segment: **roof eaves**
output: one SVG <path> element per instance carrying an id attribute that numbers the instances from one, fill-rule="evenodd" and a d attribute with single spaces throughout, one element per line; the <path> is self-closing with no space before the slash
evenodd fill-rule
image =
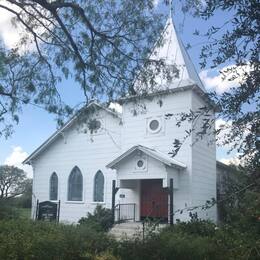
<path id="1" fill-rule="evenodd" d="M 26 164 L 30 164 L 30 161 L 41 152 L 45 148 L 50 144 L 67 128 L 73 124 L 73 123 L 81 112 L 85 109 L 87 109 L 94 105 L 100 108 L 101 109 L 103 109 L 110 113 L 119 118 L 121 118 L 121 115 L 99 104 L 95 101 L 93 101 L 85 107 L 81 108 L 75 115 L 64 124 L 64 126 L 59 129 L 55 132 L 44 142 L 35 150 L 21 163 Z"/>
<path id="2" fill-rule="evenodd" d="M 226 165 L 228 164 L 223 163 L 220 161 L 216 161 L 216 166 L 219 167 L 226 169 L 230 171 L 236 171 L 236 169 L 233 169 L 235 168 L 230 165 Z"/>
<path id="3" fill-rule="evenodd" d="M 183 169 L 187 167 L 185 165 L 170 158 L 167 159 L 162 156 L 159 155 L 157 151 L 154 150 L 141 145 L 137 145 L 132 147 L 131 148 L 122 154 L 114 160 L 105 166 L 108 168 L 115 169 L 115 166 L 121 161 L 128 156 L 133 152 L 138 149 L 139 150 L 155 159 L 156 159 L 171 167 L 173 167 Z"/>
<path id="4" fill-rule="evenodd" d="M 190 89 L 195 85 L 193 84 L 182 87 L 178 87 L 170 89 L 161 90 L 151 93 L 147 93 L 132 95 L 121 98 L 118 99 L 118 102 L 123 103 L 129 101 L 136 100 L 134 99 L 148 98 L 154 96 L 166 94 L 171 93 L 178 92 Z"/>
<path id="5" fill-rule="evenodd" d="M 63 132 L 63 130 L 64 130 L 68 127 L 73 123 L 77 116 L 75 114 L 68 122 L 64 124 L 64 126 L 59 129 L 55 132 L 44 142 L 35 150 L 21 163 L 24 164 L 29 164 L 32 158 L 33 158 L 41 152 L 42 150 L 43 149 L 54 141 L 59 134 Z"/>
<path id="6" fill-rule="evenodd" d="M 118 99 L 118 101 L 121 105 L 122 104 L 126 102 L 130 102 L 134 100 L 139 100 L 143 98 L 150 98 L 150 97 L 163 95 L 171 93 L 179 92 L 189 90 L 193 90 L 204 99 L 206 99 L 206 100 L 211 107 L 217 112 L 221 111 L 220 110 L 220 109 L 207 95 L 195 82 L 192 83 L 186 86 L 166 89 L 151 93 L 146 93 L 139 95 L 134 95 L 128 96 Z"/>
<path id="7" fill-rule="evenodd" d="M 181 168 L 186 168 L 186 165 L 175 160 L 171 158 L 165 158 L 166 155 L 159 155 L 161 154 L 157 151 L 153 149 L 151 149 L 147 147 L 141 146 L 140 150 L 141 150 L 149 155 L 154 158 L 158 160 L 163 162 L 165 164 L 172 167 Z"/>
<path id="8" fill-rule="evenodd" d="M 134 146 L 132 147 L 122 154 L 105 166 L 108 168 L 110 168 L 114 169 L 115 165 L 119 164 L 117 163 L 119 162 L 126 157 L 132 153 L 138 146 Z"/>

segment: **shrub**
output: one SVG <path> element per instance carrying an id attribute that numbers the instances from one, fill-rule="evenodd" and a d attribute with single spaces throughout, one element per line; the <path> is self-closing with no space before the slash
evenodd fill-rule
<path id="1" fill-rule="evenodd" d="M 198 218 L 197 214 L 191 214 L 190 212 L 190 221 L 186 222 L 182 222 L 178 221 L 177 224 L 171 227 L 170 226 L 170 230 L 172 228 L 174 229 L 173 232 L 184 233 L 192 235 L 203 236 L 214 236 L 217 226 L 212 222 L 208 220 L 203 220 Z"/>
<path id="2" fill-rule="evenodd" d="M 21 220 L 4 220 L 0 221 L 0 259 L 10 260 L 9 259 L 39 260 L 43 259 L 68 260 L 78 259 L 93 260 L 169 260 L 173 259 L 178 260 L 208 260 L 226 260 L 241 260 L 245 259 L 254 260 L 259 259 L 260 245 L 259 234 L 252 235 L 251 228 L 247 232 L 243 232 L 229 225 L 223 226 L 213 230 L 214 224 L 194 218 L 189 223 L 179 223 L 172 227 L 165 228 L 159 233 L 155 233 L 147 237 L 144 241 L 140 238 L 136 237 L 132 239 L 117 241 L 109 237 L 106 233 L 98 231 L 90 225 L 68 225 L 37 221 Z"/>
<path id="3" fill-rule="evenodd" d="M 122 241 L 118 247 L 115 251 L 115 254 L 119 256 L 121 259 L 128 260 L 143 260 L 141 259 L 157 260 L 161 259 L 166 260 L 179 259 L 183 260 L 206 259 L 224 259 L 228 259 L 224 257 L 226 251 L 224 250 L 211 239 L 204 237 L 197 236 L 185 234 L 175 233 L 169 230 L 167 232 L 165 231 L 160 234 L 152 236 L 143 242 L 139 239 Z"/>
<path id="4" fill-rule="evenodd" d="M 50 223 L 37 221 L 37 222 L 21 220 L 11 220 L 9 221 L 0 221 L 0 259 L 10 260 L 11 259 L 44 259 L 60 259 L 64 260 L 83 259 L 92 259 L 97 255 L 102 255 L 108 248 L 112 248 L 112 244 L 114 241 L 105 234 L 100 232 L 97 232 L 87 226 L 79 226 Z"/>
<path id="5" fill-rule="evenodd" d="M 259 235 L 255 236 L 250 229 L 245 233 L 228 225 L 216 228 L 215 224 L 208 221 L 198 219 L 194 214 L 189 222 L 180 222 L 173 226 L 167 227 L 157 234 L 153 233 L 143 241 L 138 238 L 131 240 L 125 240 L 120 242 L 118 246 L 114 250 L 114 254 L 121 259 L 128 260 L 143 260 L 141 259 L 158 260 L 162 259 L 165 260 L 178 259 L 182 260 L 205 259 L 219 260 L 231 259 L 241 260 L 246 258 L 252 260 L 259 259 L 260 245 Z"/>
<path id="6" fill-rule="evenodd" d="M 97 231 L 108 231 L 113 225 L 112 210 L 110 209 L 104 208 L 100 205 L 98 205 L 95 209 L 93 214 L 89 213 L 88 212 L 87 217 L 84 217 L 79 220 L 79 224 L 82 225 L 86 225 L 93 228 Z"/>

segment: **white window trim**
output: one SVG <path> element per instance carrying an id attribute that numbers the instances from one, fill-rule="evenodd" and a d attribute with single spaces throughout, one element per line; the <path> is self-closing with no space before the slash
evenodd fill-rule
<path id="1" fill-rule="evenodd" d="M 148 160 L 147 156 L 136 156 L 134 159 L 134 164 L 135 162 L 134 168 L 134 172 L 146 172 L 148 169 Z M 140 160 L 142 160 L 144 162 L 144 166 L 142 167 L 141 168 L 137 166 L 137 162 Z"/>
<path id="2" fill-rule="evenodd" d="M 104 134 L 105 132 L 106 127 L 105 126 L 105 121 L 104 119 L 100 117 L 95 117 L 97 118 L 91 118 L 96 120 L 99 121 L 100 121 L 101 125 L 102 126 L 98 129 L 97 130 L 96 132 L 90 133 L 90 136 L 96 136 Z"/>
<path id="3" fill-rule="evenodd" d="M 105 190 L 106 184 L 106 180 L 105 176 L 104 171 L 103 172 L 100 168 L 99 170 L 97 170 L 92 179 L 92 184 L 93 182 L 92 188 L 93 186 L 92 195 L 92 200 L 91 204 L 105 204 L 106 198 L 106 194 Z M 96 201 L 94 201 L 95 184 L 95 177 L 97 173 L 100 170 L 102 172 L 104 179 L 103 195 L 103 200 L 102 202 Z"/>
<path id="4" fill-rule="evenodd" d="M 56 171 L 53 171 L 49 177 L 49 201 L 54 202 L 59 202 L 60 200 L 60 196 L 59 198 L 60 193 L 60 189 L 59 185 L 60 185 L 59 177 Z M 51 200 L 50 197 L 50 186 L 51 188 L 50 182 L 51 178 L 54 172 L 55 173 L 56 173 L 58 179 L 58 183 L 57 188 L 58 189 L 57 192 L 57 199 L 55 200 Z"/>
<path id="5" fill-rule="evenodd" d="M 104 205 L 107 203 L 105 201 L 101 202 L 97 202 L 93 201 L 89 203 L 91 204 Z"/>
<path id="6" fill-rule="evenodd" d="M 85 192 L 84 185 L 85 187 L 84 182 L 84 175 L 82 171 L 79 167 L 78 165 L 75 165 L 71 170 L 69 173 L 68 177 L 67 175 L 67 180 L 66 195 L 66 199 L 65 203 L 70 204 L 84 204 L 85 202 Z M 72 171 L 76 166 L 78 167 L 82 175 L 82 200 L 75 201 L 73 200 L 68 200 L 69 184 L 69 178 Z"/>
<path id="7" fill-rule="evenodd" d="M 67 204 L 83 204 L 86 202 L 84 201 L 68 201 L 68 200 L 64 202 Z"/>
<path id="8" fill-rule="evenodd" d="M 150 117 L 146 119 L 146 130 L 147 136 L 159 135 L 164 134 L 164 121 L 162 116 L 152 116 L 154 117 Z M 157 120 L 159 124 L 159 127 L 155 130 L 153 130 L 150 128 L 150 124 L 153 120 Z"/>

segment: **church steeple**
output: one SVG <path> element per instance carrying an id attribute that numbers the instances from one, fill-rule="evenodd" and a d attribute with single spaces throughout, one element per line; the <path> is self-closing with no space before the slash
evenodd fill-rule
<path id="1" fill-rule="evenodd" d="M 166 22 L 166 25 L 157 44 L 152 53 L 151 58 L 154 59 L 161 59 L 165 60 L 166 64 L 175 66 L 179 73 L 178 77 L 172 79 L 172 83 L 167 83 L 167 86 L 161 86 L 162 89 L 167 88 L 183 87 L 185 86 L 194 84 L 201 88 L 205 93 L 206 91 L 192 62 L 179 36 L 173 23 L 172 15 L 171 10 L 172 8 L 170 3 L 170 9 L 169 16 Z"/>

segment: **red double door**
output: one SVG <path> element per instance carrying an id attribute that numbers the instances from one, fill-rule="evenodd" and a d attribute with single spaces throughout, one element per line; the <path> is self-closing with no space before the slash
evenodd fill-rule
<path id="1" fill-rule="evenodd" d="M 143 219 L 147 217 L 155 218 L 159 218 L 162 220 L 167 220 L 168 218 L 168 194 L 167 189 L 163 188 L 161 179 L 154 179 L 150 180 L 141 180 L 141 219 Z"/>

